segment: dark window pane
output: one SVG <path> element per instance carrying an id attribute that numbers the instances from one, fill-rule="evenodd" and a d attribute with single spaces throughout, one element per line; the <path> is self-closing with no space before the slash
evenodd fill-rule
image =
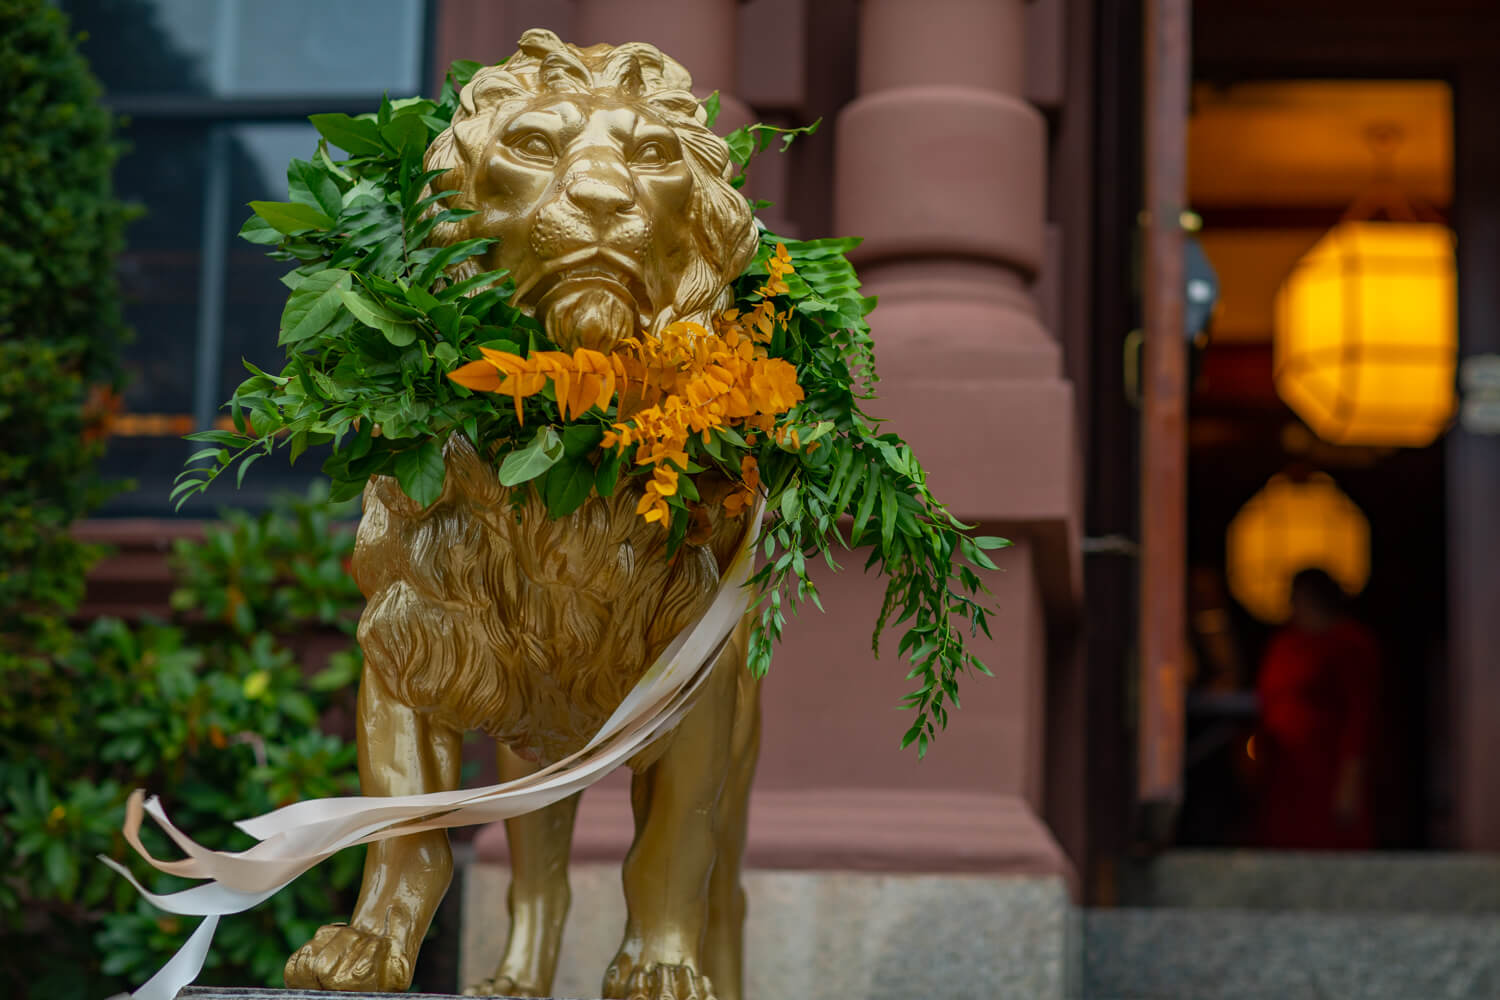
<path id="1" fill-rule="evenodd" d="M 225 94 L 238 97 L 278 97 L 313 94 L 365 94 L 389 91 L 394 97 L 416 93 L 422 86 L 420 75 L 423 32 L 422 4 L 416 0 L 271 0 L 244 0 L 230 4 L 238 9 L 237 23 L 228 49 L 232 52 L 232 71 L 224 74 Z"/>
<path id="2" fill-rule="evenodd" d="M 263 248 L 232 237 L 250 214 L 247 201 L 287 199 L 285 168 L 291 158 L 309 158 L 316 149 L 317 133 L 306 124 L 243 125 L 228 130 L 228 143 L 232 152 L 227 210 L 231 237 L 225 263 L 227 276 L 222 323 L 223 332 L 215 404 L 224 403 L 247 374 L 242 361 L 247 360 L 266 370 L 281 371 L 285 354 L 277 344 L 279 321 L 289 291 L 278 279 L 294 266 L 291 262 L 271 260 Z"/>
<path id="3" fill-rule="evenodd" d="M 420 0 L 86 0 L 66 0 L 60 5 L 71 15 L 76 26 L 89 32 L 83 51 L 111 94 L 195 94 L 223 98 L 259 98 L 391 93 L 404 96 L 420 89 L 425 4 Z"/>
<path id="4" fill-rule="evenodd" d="M 127 230 L 127 249 L 121 259 L 121 286 L 128 318 L 136 337 L 123 351 L 128 380 L 124 406 L 129 412 L 191 414 L 193 401 L 193 361 L 197 336 L 202 259 L 200 251 L 204 217 L 207 139 L 207 128 L 139 122 L 124 133 L 132 151 L 121 159 L 114 175 L 119 196 L 139 204 L 146 212 Z"/>
<path id="5" fill-rule="evenodd" d="M 207 418 L 223 417 L 222 405 L 246 375 L 243 360 L 278 371 L 284 355 L 276 343 L 279 319 L 288 291 L 278 278 L 291 267 L 234 236 L 248 215 L 248 201 L 286 198 L 285 164 L 294 156 L 306 158 L 316 148 L 316 133 L 309 125 L 289 124 L 195 127 L 149 124 L 131 129 L 134 151 L 119 167 L 120 192 L 144 205 L 148 213 L 132 230 L 122 265 L 128 316 L 138 334 L 125 353 L 129 379 L 120 428 L 106 459 L 107 472 L 137 480 L 136 494 L 115 500 L 108 513 L 162 513 L 173 481 L 191 447 L 176 437 Z M 311 456 L 289 471 L 279 457 L 260 464 L 241 495 L 216 487 L 213 502 L 254 505 L 271 489 L 303 487 L 316 473 L 320 457 Z M 203 344 L 205 324 L 215 335 Z M 197 501 L 200 515 L 209 508 Z"/>
<path id="6" fill-rule="evenodd" d="M 69 14 L 75 28 L 87 34 L 81 49 L 109 94 L 176 94 L 209 93 L 213 26 L 219 5 L 217 0 L 179 0 L 173 3 L 156 0 L 64 0 L 58 5 Z"/>
<path id="7" fill-rule="evenodd" d="M 158 515 L 170 513 L 168 494 L 186 456 L 199 447 L 181 440 L 181 434 L 225 416 L 220 407 L 245 375 L 243 361 L 279 370 L 282 358 L 275 338 L 287 291 L 278 279 L 290 267 L 235 237 L 253 199 L 284 200 L 286 161 L 312 154 L 317 137 L 301 116 L 337 98 L 374 108 L 382 91 L 397 96 L 418 92 L 423 79 L 426 0 L 58 0 L 87 39 L 82 47 L 109 94 L 134 111 L 124 136 L 132 148 L 116 169 L 117 191 L 147 209 L 127 234 L 128 248 L 121 260 L 122 289 L 136 338 L 123 355 L 129 382 L 104 464 L 107 475 L 136 479 L 137 490 L 112 502 L 105 515 Z M 218 504 L 258 506 L 275 490 L 304 488 L 324 456 L 310 453 L 291 471 L 280 456 L 259 464 L 238 493 L 229 478 L 183 513 L 202 517 Z M 269 110 L 255 99 L 280 101 Z"/>
<path id="8" fill-rule="evenodd" d="M 176 438 L 152 437 L 112 437 L 107 444 L 106 476 L 134 481 L 135 489 L 112 499 L 99 515 L 106 517 L 161 517 L 212 518 L 222 507 L 257 508 L 268 505 L 274 495 L 287 492 L 304 493 L 311 482 L 322 478 L 318 468 L 327 456 L 327 448 L 311 449 L 289 467 L 284 451 L 260 460 L 247 474 L 243 488 L 236 490 L 233 471 L 222 476 L 205 495 L 194 497 L 177 513 L 169 499 L 172 485 L 187 456 L 203 446 Z"/>

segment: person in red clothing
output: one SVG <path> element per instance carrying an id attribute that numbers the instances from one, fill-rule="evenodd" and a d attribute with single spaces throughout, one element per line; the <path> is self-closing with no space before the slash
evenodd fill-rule
<path id="1" fill-rule="evenodd" d="M 1292 583 L 1290 622 L 1271 639 L 1257 681 L 1261 720 L 1254 740 L 1260 780 L 1260 840 L 1269 848 L 1358 850 L 1376 846 L 1368 792 L 1368 772 L 1379 665 L 1378 646 L 1371 631 L 1346 614 L 1344 590 L 1324 570 L 1309 569 L 1299 572 Z"/>

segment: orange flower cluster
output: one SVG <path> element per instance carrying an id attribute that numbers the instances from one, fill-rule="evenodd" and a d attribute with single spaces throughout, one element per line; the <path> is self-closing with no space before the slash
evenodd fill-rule
<path id="1" fill-rule="evenodd" d="M 635 463 L 655 467 L 637 511 L 649 521 L 665 521 L 671 516 L 666 497 L 676 494 L 679 471 L 687 466 L 686 444 L 690 434 L 700 434 L 706 443 L 714 429 L 727 426 L 763 432 L 775 431 L 775 419 L 804 398 L 794 366 L 783 360 L 768 357 L 766 348 L 778 323 L 787 323 L 788 313 L 777 313 L 771 296 L 789 292 L 785 277 L 794 272 L 790 256 L 782 243 L 768 261 L 769 279 L 757 290 L 761 300 L 750 311 L 728 310 L 714 318 L 714 333 L 689 322 L 671 324 L 658 338 L 630 342 L 643 364 L 644 408 L 605 434 L 603 447 L 637 447 Z M 758 463 L 749 454 L 741 460 L 741 482 L 722 502 L 727 515 L 738 516 L 753 500 L 759 485 Z"/>
<path id="2" fill-rule="evenodd" d="M 758 291 L 762 298 L 750 311 L 730 310 L 715 318 L 713 333 L 693 321 L 672 323 L 658 335 L 629 339 L 612 355 L 580 348 L 572 353 L 538 350 L 527 357 L 481 348 L 483 358 L 449 373 L 450 379 L 471 389 L 512 396 L 520 421 L 523 400 L 540 392 L 551 380 L 563 420 L 578 416 L 597 406 L 603 410 L 618 396 L 617 421 L 602 439 L 603 448 L 636 448 L 634 463 L 654 467 L 637 512 L 649 522 L 666 522 L 671 517 L 667 498 L 677 494 L 679 475 L 688 466 L 687 441 L 697 433 L 706 443 L 715 429 L 730 427 L 773 434 L 783 444 L 789 438 L 775 427 L 776 418 L 804 399 L 794 365 L 766 354 L 776 324 L 787 322 L 787 313 L 777 313 L 770 296 L 788 292 L 785 277 L 793 271 L 787 248 L 780 244 L 768 262 L 770 276 Z M 722 503 L 727 513 L 735 517 L 752 501 L 760 482 L 755 458 L 745 455 L 740 466 L 741 483 Z"/>
<path id="3" fill-rule="evenodd" d="M 595 406 L 606 408 L 614 397 L 617 377 L 623 377 L 622 361 L 617 355 L 607 356 L 601 352 L 579 348 L 572 355 L 559 351 L 537 351 L 525 357 L 481 347 L 482 360 L 469 363 L 449 373 L 449 378 L 470 389 L 513 396 L 518 421 L 523 421 L 522 400 L 540 392 L 549 380 L 555 383 L 557 400 L 562 420 L 578 416 Z"/>
<path id="4" fill-rule="evenodd" d="M 691 435 L 701 435 L 705 443 L 716 428 L 732 427 L 770 433 L 778 417 L 804 398 L 793 365 L 781 359 L 769 358 L 756 337 L 730 317 L 719 324 L 722 332 L 712 333 L 697 324 L 685 322 L 670 325 L 660 336 L 630 343 L 641 369 L 643 407 L 625 421 L 617 422 L 602 441 L 605 448 L 636 446 L 634 463 L 654 467 L 638 512 L 649 521 L 665 520 L 669 515 L 666 498 L 676 494 L 679 471 L 687 467 L 686 445 Z M 753 486 L 744 483 L 726 502 L 726 508 L 737 514 L 753 496 Z"/>

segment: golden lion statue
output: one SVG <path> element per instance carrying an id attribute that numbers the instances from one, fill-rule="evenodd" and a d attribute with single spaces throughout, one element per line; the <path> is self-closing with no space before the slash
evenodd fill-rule
<path id="1" fill-rule="evenodd" d="M 446 447 L 447 479 L 441 498 L 425 511 L 385 477 L 367 487 L 352 570 L 368 601 L 358 631 L 367 662 L 358 697 L 359 772 L 365 795 L 402 795 L 457 788 L 462 732 L 478 728 L 498 740 L 502 777 L 517 777 L 581 748 L 675 635 L 703 610 L 748 524 L 719 514 L 669 561 L 664 530 L 635 514 L 642 491 L 625 486 L 554 522 L 529 491 L 518 507 L 471 442 L 456 434 Z M 478 212 L 441 230 L 439 243 L 485 235 L 501 241 L 453 276 L 504 267 L 517 281 L 516 304 L 537 317 L 560 348 L 610 350 L 618 341 L 683 319 L 704 323 L 728 302 L 727 284 L 746 267 L 758 239 L 748 204 L 731 185 L 727 145 L 709 129 L 685 68 L 647 44 L 574 48 L 546 31 L 529 31 L 504 66 L 481 69 L 462 91 L 460 109 L 426 154 L 426 168 L 448 170 L 434 183 L 459 192 L 449 202 Z M 604 997 L 655 1000 L 738 1000 L 744 900 L 740 877 L 748 792 L 758 745 L 758 691 L 745 665 L 746 624 L 741 624 L 681 725 L 630 761 L 637 836 L 623 867 L 628 916 L 622 945 L 603 978 Z M 288 987 L 377 991 L 406 990 L 422 939 L 452 876 L 448 836 L 439 830 L 371 845 L 351 922 L 325 926 L 286 963 Z M 468 993 L 548 996 L 570 895 L 566 872 L 577 796 L 506 823 L 513 866 L 509 938 L 498 970 Z"/>

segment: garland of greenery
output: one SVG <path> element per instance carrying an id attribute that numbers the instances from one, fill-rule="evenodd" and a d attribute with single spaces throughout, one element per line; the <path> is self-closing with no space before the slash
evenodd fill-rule
<path id="1" fill-rule="evenodd" d="M 718 501 L 732 515 L 764 497 L 771 518 L 763 530 L 765 562 L 755 575 L 759 613 L 748 656 L 753 672 L 764 675 L 789 611 L 807 600 L 822 608 L 806 564 L 819 556 L 836 570 L 832 547 L 871 547 L 867 562 L 890 580 L 873 642 L 888 624 L 908 623 L 899 645 L 916 686 L 903 702 L 917 713 L 902 742 L 923 753 L 958 701 L 958 676 L 987 668 L 965 647 L 964 632 L 989 634 L 986 588 L 975 569 L 995 568 L 985 551 L 1006 545 L 1004 539 L 972 536 L 928 492 L 923 470 L 908 446 L 861 411 L 876 382 L 867 298 L 846 255 L 857 239 L 794 241 L 763 232 L 759 251 L 734 286 L 735 308 L 715 319 L 713 332 L 689 323 L 629 343 L 616 355 L 558 351 L 535 320 L 510 306 L 515 283 L 497 270 L 449 284 L 444 273 L 494 243 L 480 237 L 437 248 L 424 245 L 435 227 L 473 213 L 443 206 L 451 191 L 432 192 L 442 173 L 421 168 L 428 144 L 449 125 L 460 90 L 480 64 L 455 62 L 442 100 L 385 100 L 375 115 L 312 115 L 322 137 L 314 158 L 288 166 L 289 202 L 254 202 L 241 236 L 296 266 L 282 280 L 292 289 L 279 326 L 288 361 L 279 375 L 254 368 L 229 402 L 232 426 L 190 435 L 210 446 L 193 455 L 173 494 L 180 504 L 233 465 L 240 482 L 251 463 L 284 445 L 293 461 L 311 445 L 333 445 L 324 467 L 335 500 L 356 497 L 372 475 L 394 476 L 411 499 L 428 506 L 442 494 L 445 440 L 459 432 L 496 460 L 502 485 L 535 490 L 554 518 L 573 512 L 593 493 L 608 497 L 629 477 L 643 477 L 640 515 L 663 523 L 673 548 L 689 537 L 705 503 Z M 799 133 L 756 124 L 726 137 L 740 170 L 780 134 L 784 147 Z M 735 485 L 729 496 L 705 498 L 698 474 Z M 711 348 L 697 365 L 672 347 L 691 343 Z M 711 124 L 719 103 L 705 102 Z"/>

